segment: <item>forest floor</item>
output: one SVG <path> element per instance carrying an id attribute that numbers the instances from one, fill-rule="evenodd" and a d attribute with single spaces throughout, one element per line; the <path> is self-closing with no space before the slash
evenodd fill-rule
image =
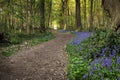
<path id="1" fill-rule="evenodd" d="M 57 35 L 56 33 L 56 38 L 47 42 L 42 43 L 32 47 L 25 49 L 23 49 L 19 51 L 15 54 L 7 58 L 3 59 L 3 61 L 0 61 L 0 80 L 67 80 L 67 75 L 66 68 L 68 59 L 67 61 L 67 55 L 65 51 L 66 45 L 67 44 L 73 39 L 73 35 L 68 33 L 58 33 Z"/>

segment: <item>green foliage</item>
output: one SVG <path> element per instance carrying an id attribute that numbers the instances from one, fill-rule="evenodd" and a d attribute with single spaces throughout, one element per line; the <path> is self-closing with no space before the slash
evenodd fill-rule
<path id="1" fill-rule="evenodd" d="M 11 45 L 7 46 L 9 47 L 5 46 L 7 48 L 1 53 L 5 56 L 10 56 L 17 51 L 20 50 L 21 46 L 21 44 L 25 46 L 31 46 L 36 45 L 41 43 L 52 39 L 56 37 L 51 33 L 49 31 L 48 33 L 38 34 L 30 34 L 32 35 L 24 34 L 15 34 L 17 35 L 10 34 L 10 37 Z"/>
<path id="2" fill-rule="evenodd" d="M 84 41 L 79 45 L 84 48 L 81 50 L 81 54 L 83 54 L 85 59 L 95 59 L 96 57 L 100 57 L 100 53 L 101 53 L 105 50 L 103 49 L 109 48 L 109 50 L 105 51 L 105 55 L 108 56 L 109 56 L 111 51 L 115 49 L 114 48 L 116 45 L 118 47 L 120 44 L 120 33 L 115 32 L 110 30 L 111 31 L 98 30 L 94 33 L 94 35 L 92 36 L 87 40 Z M 116 52 L 119 56 L 118 52 L 119 54 L 119 51 L 120 50 L 116 49 Z"/>
<path id="3" fill-rule="evenodd" d="M 68 71 L 68 76 L 70 79 L 71 80 L 81 80 L 84 78 L 80 76 L 84 76 L 84 73 L 89 71 L 87 71 L 88 66 L 87 68 L 88 64 L 88 62 L 84 62 L 82 57 L 77 57 L 79 58 L 72 58 L 71 61 L 71 65 L 70 63 L 68 67 L 69 73 Z"/>
<path id="4" fill-rule="evenodd" d="M 79 55 L 80 50 L 80 46 L 72 44 L 71 42 L 70 44 L 68 44 L 66 49 L 69 54 L 69 59 L 68 72 L 68 76 L 69 80 L 81 80 L 84 78 L 81 76 L 84 76 L 84 73 L 89 72 L 87 71 L 89 67 L 88 68 L 89 62 L 90 61 L 86 61 L 82 58 L 83 57 Z"/>
<path id="5" fill-rule="evenodd" d="M 77 45 L 71 43 L 67 45 L 67 49 L 66 47 L 69 56 L 68 73 L 69 80 L 118 80 L 120 77 L 120 73 L 119 75 L 120 69 L 119 70 L 120 64 L 120 45 L 120 33 L 115 32 L 110 30 L 108 31 L 101 30 L 97 30 L 91 37 L 86 40 L 84 40 L 81 44 Z"/>
<path id="6" fill-rule="evenodd" d="M 22 40 L 17 34 L 11 34 L 10 37 L 10 42 L 13 44 L 19 44 L 23 41 Z"/>
<path id="7" fill-rule="evenodd" d="M 73 45 L 75 44 L 71 43 L 67 45 L 66 49 L 68 53 L 72 56 L 80 54 L 79 53 L 79 46 L 77 45 Z M 75 53 L 75 54 L 74 55 L 74 53 Z"/>
<path id="8" fill-rule="evenodd" d="M 45 33 L 47 34 L 42 34 L 41 36 L 34 38 L 31 42 L 30 40 L 29 45 L 33 46 L 34 45 L 39 44 L 39 43 L 47 41 L 52 39 L 56 37 L 54 35 L 50 33 Z"/>

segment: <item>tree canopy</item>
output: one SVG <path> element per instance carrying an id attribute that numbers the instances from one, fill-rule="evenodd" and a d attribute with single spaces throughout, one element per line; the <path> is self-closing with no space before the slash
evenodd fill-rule
<path id="1" fill-rule="evenodd" d="M 119 0 L 112 1 L 106 0 L 23 0 L 0 0 L 0 27 L 1 32 L 7 31 L 10 32 L 25 32 L 29 34 L 35 33 L 36 30 L 41 32 L 45 32 L 48 28 L 54 28 L 68 30 L 93 30 L 97 28 L 101 28 L 105 29 L 109 26 L 111 25 L 111 19 L 109 19 L 106 15 L 110 17 L 111 15 L 112 17 L 112 22 L 118 26 L 120 22 L 119 8 L 120 8 L 119 4 L 120 2 Z M 113 26 L 109 27 L 112 28 L 113 28 Z"/>

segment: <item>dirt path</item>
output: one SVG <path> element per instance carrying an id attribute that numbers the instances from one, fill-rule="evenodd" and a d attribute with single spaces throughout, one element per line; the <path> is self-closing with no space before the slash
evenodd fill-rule
<path id="1" fill-rule="evenodd" d="M 70 34 L 65 34 L 59 33 L 55 39 L 38 45 L 34 46 L 29 49 L 28 49 L 21 51 L 20 51 L 16 54 L 10 57 L 6 60 L 0 65 L 0 80 L 67 80 L 66 77 L 66 72 L 67 56 L 65 52 L 65 48 L 67 43 L 73 39 L 73 36 Z"/>

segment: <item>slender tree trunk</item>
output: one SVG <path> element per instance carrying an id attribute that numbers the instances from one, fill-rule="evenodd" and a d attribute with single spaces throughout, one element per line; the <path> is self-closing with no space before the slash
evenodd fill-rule
<path id="1" fill-rule="evenodd" d="M 30 29 L 30 34 L 32 34 L 31 29 L 32 31 L 33 25 L 33 19 L 32 21 L 33 17 L 33 4 L 34 4 L 32 0 L 30 0 L 30 25 L 29 23 Z"/>
<path id="2" fill-rule="evenodd" d="M 45 0 L 40 0 L 40 32 L 46 32 L 45 21 Z"/>
<path id="3" fill-rule="evenodd" d="M 29 18 L 29 13 L 28 6 L 29 8 L 28 4 L 28 0 L 26 2 L 26 27 L 28 35 L 29 33 L 29 21 L 28 16 Z"/>
<path id="4" fill-rule="evenodd" d="M 24 24 L 23 20 L 24 16 L 22 16 L 21 24 L 21 28 L 22 32 L 24 29 L 23 22 Z M 22 0 L 20 0 L 21 8 L 20 6 L 21 11 L 21 15 L 23 15 L 23 9 Z"/>
<path id="5" fill-rule="evenodd" d="M 60 21 L 60 25 L 61 29 L 62 29 L 66 30 L 67 26 L 67 18 L 68 14 L 67 16 L 68 11 L 67 13 L 68 8 L 67 10 L 68 6 L 68 0 L 61 0 L 61 12 L 60 17 L 61 17 Z"/>
<path id="6" fill-rule="evenodd" d="M 90 30 L 92 30 L 93 26 L 93 0 L 90 0 L 90 23 L 89 21 L 90 25 Z"/>
<path id="7" fill-rule="evenodd" d="M 0 26 L 3 27 L 3 22 L 4 24 L 2 12 L 2 8 L 0 8 Z M 0 28 L 0 32 L 4 31 L 5 30 L 1 30 Z"/>
<path id="8" fill-rule="evenodd" d="M 65 1 L 63 0 L 61 0 L 61 11 L 60 18 L 61 16 L 60 23 L 60 28 L 63 29 L 64 29 L 65 22 L 64 21 L 64 13 L 65 9 L 64 4 L 65 6 Z"/>
<path id="9" fill-rule="evenodd" d="M 7 25 L 8 31 L 10 27 L 10 21 L 11 23 L 10 16 L 10 11 L 11 9 L 10 4 L 10 0 L 8 0 L 8 12 L 7 23 L 8 27 Z"/>
<path id="10" fill-rule="evenodd" d="M 68 20 L 67 22 L 68 16 L 68 0 L 65 0 L 65 6 L 64 4 L 65 9 L 64 14 L 64 22 L 65 22 L 64 26 L 64 30 L 66 30 L 68 26 Z"/>
<path id="11" fill-rule="evenodd" d="M 12 29 L 13 27 L 13 0 L 11 0 L 11 13 L 10 17 L 11 18 L 10 21 L 11 19 L 10 23 Z"/>
<path id="12" fill-rule="evenodd" d="M 81 16 L 81 11 L 80 4 L 80 0 L 75 0 L 76 4 L 76 26 L 80 31 L 82 29 Z"/>
<path id="13" fill-rule="evenodd" d="M 34 30 L 35 26 L 35 2 L 36 4 L 35 0 L 32 2 L 34 2 L 33 5 L 33 24 L 32 31 L 34 35 L 35 32 Z"/>
<path id="14" fill-rule="evenodd" d="M 49 11 L 48 16 L 48 22 L 47 26 L 49 27 L 50 26 L 50 22 L 52 10 L 52 0 L 49 0 L 49 7 L 48 5 L 49 8 L 48 13 Z"/>
<path id="15" fill-rule="evenodd" d="M 2 8 L 0 8 L 0 21 L 1 23 L 3 18 L 2 15 L 3 17 L 2 12 Z"/>
<path id="16" fill-rule="evenodd" d="M 87 16 L 86 9 L 86 0 L 84 0 L 84 26 L 87 27 L 87 17 L 86 14 Z"/>

